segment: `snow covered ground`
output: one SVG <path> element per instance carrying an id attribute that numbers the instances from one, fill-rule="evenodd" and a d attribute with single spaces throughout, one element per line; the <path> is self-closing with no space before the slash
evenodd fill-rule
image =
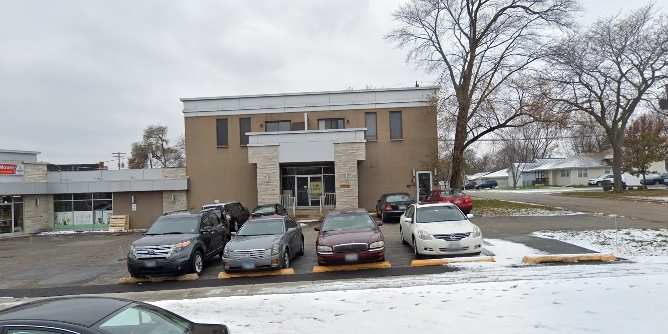
<path id="1" fill-rule="evenodd" d="M 610 229 L 608 230 L 563 231 L 541 231 L 532 233 L 535 236 L 558 240 L 599 252 L 606 253 L 612 253 L 620 257 L 655 256 L 668 256 L 668 229 L 620 229 L 618 230 Z"/>

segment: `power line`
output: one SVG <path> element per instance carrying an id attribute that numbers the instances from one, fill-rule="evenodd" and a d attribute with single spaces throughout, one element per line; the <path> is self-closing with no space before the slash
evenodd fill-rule
<path id="1" fill-rule="evenodd" d="M 118 159 L 118 169 L 121 169 L 121 158 L 127 153 L 118 152 L 114 152 L 116 153 L 112 153 L 112 157 L 113 156 Z"/>

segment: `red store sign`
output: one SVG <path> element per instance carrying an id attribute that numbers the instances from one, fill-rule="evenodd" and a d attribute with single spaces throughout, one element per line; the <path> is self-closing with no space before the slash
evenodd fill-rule
<path id="1" fill-rule="evenodd" d="M 0 175 L 24 175 L 24 165 L 10 164 L 0 164 Z"/>

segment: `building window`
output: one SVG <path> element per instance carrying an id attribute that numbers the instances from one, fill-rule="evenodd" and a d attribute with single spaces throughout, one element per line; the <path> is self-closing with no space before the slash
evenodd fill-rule
<path id="1" fill-rule="evenodd" d="M 561 177 L 570 177 L 570 170 L 561 170 Z"/>
<path id="2" fill-rule="evenodd" d="M 611 174 L 612 173 L 610 169 L 605 169 L 604 172 L 604 174 Z"/>
<path id="3" fill-rule="evenodd" d="M 366 133 L 366 139 L 370 139 L 375 140 L 377 139 L 377 116 L 375 112 L 367 112 L 369 113 L 365 113 L 365 127 L 367 128 Z"/>
<path id="4" fill-rule="evenodd" d="M 243 145 L 248 145 L 249 141 L 249 137 L 246 133 L 251 131 L 251 119 L 249 118 L 240 118 L 239 120 L 240 136 L 240 144 Z"/>
<path id="5" fill-rule="evenodd" d="M 588 172 L 587 169 L 578 169 L 578 177 L 586 177 L 588 176 Z"/>
<path id="6" fill-rule="evenodd" d="M 226 119 L 217 119 L 216 121 L 217 143 L 218 146 L 228 146 L 228 120 Z"/>
<path id="7" fill-rule="evenodd" d="M 100 229 L 108 231 L 110 218 L 113 211 L 113 197 L 112 193 L 85 193 L 83 194 L 62 194 L 54 195 L 54 230 L 71 230 L 75 229 L 92 230 Z"/>
<path id="8" fill-rule="evenodd" d="M 319 122 L 319 130 L 336 129 L 344 129 L 345 127 L 343 118 L 335 118 L 331 119 L 320 119 Z"/>
<path id="9" fill-rule="evenodd" d="M 266 132 L 290 131 L 291 131 L 291 121 L 272 121 L 270 122 L 266 122 L 265 129 Z"/>
<path id="10" fill-rule="evenodd" d="M 403 138 L 402 133 L 402 112 L 400 111 L 394 111 L 390 112 L 390 139 L 401 139 Z"/>

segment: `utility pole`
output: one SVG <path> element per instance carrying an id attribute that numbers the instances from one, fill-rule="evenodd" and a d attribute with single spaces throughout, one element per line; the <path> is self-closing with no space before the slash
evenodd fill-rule
<path id="1" fill-rule="evenodd" d="M 118 168 L 120 171 L 121 167 L 121 158 L 127 153 L 118 152 L 114 152 L 116 153 L 112 153 L 112 157 L 113 156 L 118 159 Z"/>

